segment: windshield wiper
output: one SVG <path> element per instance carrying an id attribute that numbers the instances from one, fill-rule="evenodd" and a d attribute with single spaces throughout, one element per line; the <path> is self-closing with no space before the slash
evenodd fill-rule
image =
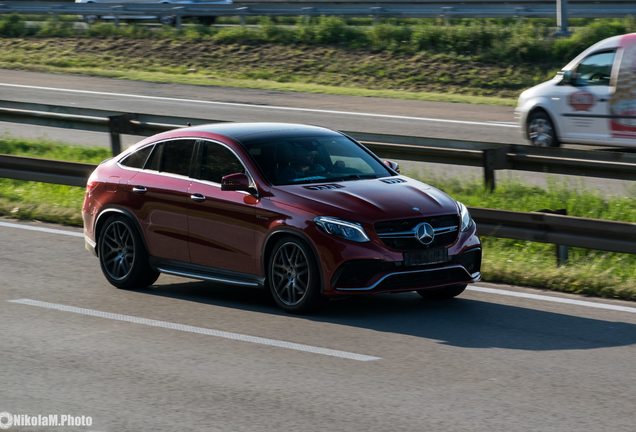
<path id="1" fill-rule="evenodd" d="M 378 176 L 374 174 L 350 174 L 337 178 L 338 181 L 361 180 L 368 179 L 374 179 L 378 178 Z"/>

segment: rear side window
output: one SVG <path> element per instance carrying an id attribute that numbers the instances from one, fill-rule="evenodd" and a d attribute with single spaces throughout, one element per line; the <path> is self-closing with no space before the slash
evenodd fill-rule
<path id="1" fill-rule="evenodd" d="M 122 165 L 133 168 L 138 168 L 140 169 L 144 167 L 146 161 L 152 150 L 153 146 L 149 145 L 131 154 L 124 159 L 120 162 Z"/>
<path id="2" fill-rule="evenodd" d="M 189 175 L 190 168 L 194 146 L 194 140 L 175 140 L 157 144 L 147 161 L 145 167 L 147 169 L 181 175 L 185 176 Z"/>
<path id="3" fill-rule="evenodd" d="M 196 178 L 217 183 L 221 183 L 222 177 L 229 174 L 240 173 L 245 173 L 245 169 L 239 160 L 232 151 L 222 145 L 211 142 L 201 142 L 200 146 L 201 150 L 201 155 L 199 172 L 196 176 Z"/>

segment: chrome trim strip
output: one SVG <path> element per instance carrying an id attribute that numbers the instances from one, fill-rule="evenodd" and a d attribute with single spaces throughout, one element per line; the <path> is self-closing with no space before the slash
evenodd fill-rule
<path id="1" fill-rule="evenodd" d="M 403 275 L 422 273 L 427 273 L 431 272 L 448 270 L 455 269 L 460 269 L 464 271 L 470 278 L 474 280 L 476 275 L 480 276 L 480 272 L 477 272 L 472 275 L 461 265 L 450 265 L 452 266 L 441 267 L 430 269 L 425 269 L 409 271 L 397 272 L 392 272 L 385 275 L 373 284 L 367 287 L 347 288 L 336 288 L 337 291 L 369 291 L 374 289 L 382 283 L 388 278 Z"/>
<path id="2" fill-rule="evenodd" d="M 383 238 L 411 238 L 415 236 L 415 230 L 408 231 L 397 232 L 382 234 L 378 234 L 378 237 Z M 458 226 L 454 226 L 439 227 L 434 229 L 435 234 L 444 234 L 454 232 L 458 230 Z"/>
<path id="3" fill-rule="evenodd" d="M 181 271 L 157 267 L 157 270 L 163 273 L 168 274 L 184 277 L 215 282 L 218 282 L 242 286 L 257 287 L 261 286 L 256 282 L 239 281 L 232 279 L 213 276 L 204 275 L 195 273 L 190 273 L 185 271 Z"/>
<path id="4" fill-rule="evenodd" d="M 152 173 L 157 175 L 186 180 L 196 183 L 213 186 L 221 189 L 221 184 L 219 183 L 182 175 L 167 172 L 141 168 L 136 168 L 125 166 L 120 162 L 126 157 L 133 153 L 131 152 L 126 153 L 124 151 L 117 160 L 117 166 L 122 169 L 131 171 Z M 192 140 L 196 142 L 203 141 L 214 143 L 222 146 L 230 150 L 241 164 L 252 185 L 256 188 L 256 184 L 252 175 L 241 158 L 234 150 L 224 143 L 208 138 L 186 137 L 179 138 L 169 138 L 153 142 L 143 146 L 135 151 L 139 151 L 149 146 L 155 146 L 166 142 L 178 140 Z M 238 191 L 249 195 L 249 193 L 242 191 Z"/>

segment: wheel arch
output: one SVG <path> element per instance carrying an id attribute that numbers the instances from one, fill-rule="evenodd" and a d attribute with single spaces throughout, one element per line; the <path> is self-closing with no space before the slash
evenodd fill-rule
<path id="1" fill-rule="evenodd" d="M 95 239 L 95 252 L 99 257 L 99 241 L 102 229 L 110 218 L 117 215 L 123 216 L 132 222 L 140 237 L 146 250 L 148 249 L 144 235 L 139 222 L 132 212 L 124 208 L 118 207 L 109 207 L 102 210 L 99 214 L 96 219 L 94 231 Z"/>
<path id="2" fill-rule="evenodd" d="M 320 292 L 323 292 L 324 288 L 322 270 L 322 266 L 319 257 L 318 251 L 308 235 L 301 231 L 295 230 L 291 228 L 280 228 L 271 232 L 267 237 L 263 245 L 261 256 L 261 264 L 266 282 L 268 279 L 268 268 L 270 257 L 274 247 L 279 240 L 280 239 L 286 237 L 293 237 L 300 240 L 309 247 L 313 254 L 313 258 L 318 269 L 318 273 L 320 285 Z"/>
<path id="3" fill-rule="evenodd" d="M 542 112 L 546 114 L 551 122 L 555 134 L 555 138 L 557 142 L 561 142 L 561 134 L 560 127 L 555 120 L 555 116 L 545 106 L 538 104 L 533 107 L 528 111 L 528 115 L 526 117 L 524 128 L 524 134 L 525 138 L 529 140 L 528 129 L 529 122 L 532 115 L 538 112 Z"/>

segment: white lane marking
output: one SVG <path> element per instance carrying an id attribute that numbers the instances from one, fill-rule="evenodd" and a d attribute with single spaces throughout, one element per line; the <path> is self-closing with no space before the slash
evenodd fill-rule
<path id="1" fill-rule="evenodd" d="M 38 227 L 29 225 L 4 222 L 0 221 L 0 227 L 12 228 L 25 230 L 42 232 L 52 234 L 63 235 L 75 237 L 84 237 L 82 233 L 71 231 L 62 230 L 43 227 Z"/>
<path id="2" fill-rule="evenodd" d="M 15 299 L 8 302 L 73 313 L 83 315 L 149 326 L 216 337 L 237 341 L 245 342 L 322 355 L 365 362 L 378 360 L 382 359 L 378 357 L 296 343 L 280 340 L 266 338 L 188 325 L 113 313 L 90 309 L 82 308 L 61 304 L 45 302 L 29 299 Z"/>
<path id="3" fill-rule="evenodd" d="M 514 291 L 491 288 L 473 285 L 468 287 L 467 289 L 472 291 L 490 294 L 521 298 L 542 301 L 557 303 L 568 304 L 586 307 L 599 309 L 616 311 L 632 313 L 636 313 L 636 307 L 629 307 L 625 306 L 579 300 L 567 298 L 534 294 Z"/>
<path id="4" fill-rule="evenodd" d="M 203 104 L 209 105 L 230 106 L 248 108 L 256 108 L 260 110 L 272 110 L 287 111 L 306 112 L 364 117 L 382 118 L 418 121 L 458 124 L 501 127 L 516 128 L 519 126 L 514 124 L 491 122 L 486 121 L 482 122 L 420 117 L 358 112 L 318 109 L 254 104 L 198 100 L 192 99 L 176 98 L 133 94 L 58 88 L 2 83 L 0 83 L 0 86 L 62 92 L 132 98 L 176 102 Z"/>

